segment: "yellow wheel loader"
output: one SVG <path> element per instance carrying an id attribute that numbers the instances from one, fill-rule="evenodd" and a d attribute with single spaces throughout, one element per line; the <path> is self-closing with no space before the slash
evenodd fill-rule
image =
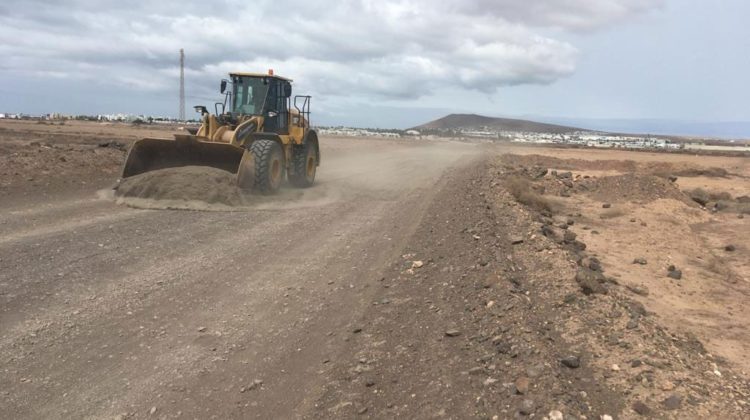
<path id="1" fill-rule="evenodd" d="M 147 138 L 136 141 L 129 151 L 123 168 L 122 179 L 146 172 L 166 168 L 185 166 L 209 166 L 225 170 L 236 174 L 237 184 L 243 189 L 270 195 L 279 189 L 285 175 L 293 186 L 302 188 L 311 186 L 314 181 L 317 167 L 321 161 L 317 134 L 310 126 L 310 96 L 292 96 L 292 80 L 274 75 L 270 69 L 268 73 L 230 73 L 230 79 L 221 81 L 220 89 L 225 101 L 215 103 L 215 114 L 209 113 L 205 106 L 195 106 L 196 111 L 202 114 L 202 123 L 200 128 L 187 134 L 177 134 L 174 139 Z"/>

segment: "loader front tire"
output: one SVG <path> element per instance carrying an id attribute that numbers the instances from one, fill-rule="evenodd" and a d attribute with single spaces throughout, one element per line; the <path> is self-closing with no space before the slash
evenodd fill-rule
<path id="1" fill-rule="evenodd" d="M 306 188 L 312 186 L 315 179 L 317 164 L 317 154 L 313 142 L 307 142 L 301 145 L 294 145 L 292 151 L 292 155 L 291 170 L 289 174 L 289 180 L 292 185 L 299 188 Z"/>
<path id="2" fill-rule="evenodd" d="M 250 152 L 254 155 L 255 163 L 255 170 L 254 191 L 263 194 L 269 195 L 278 191 L 283 180 L 284 170 L 283 156 L 282 149 L 277 141 L 265 139 L 260 139 L 253 142 L 250 146 Z"/>

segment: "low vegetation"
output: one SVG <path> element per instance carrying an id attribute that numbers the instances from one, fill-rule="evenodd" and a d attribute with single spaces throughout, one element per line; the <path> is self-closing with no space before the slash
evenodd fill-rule
<path id="1" fill-rule="evenodd" d="M 558 207 L 557 203 L 533 190 L 531 182 L 524 178 L 517 176 L 507 178 L 506 185 L 508 190 L 518 202 L 538 211 L 555 212 Z"/>

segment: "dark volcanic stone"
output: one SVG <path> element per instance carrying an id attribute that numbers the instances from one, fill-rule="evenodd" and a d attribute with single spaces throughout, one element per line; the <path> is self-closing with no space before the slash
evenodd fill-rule
<path id="1" fill-rule="evenodd" d="M 681 270 L 680 270 L 674 269 L 676 270 L 669 271 L 667 275 L 669 277 L 678 280 L 680 280 L 682 276 L 682 274 Z"/>
<path id="2" fill-rule="evenodd" d="M 682 399 L 679 395 L 675 394 L 673 394 L 662 402 L 662 404 L 666 410 L 676 410 L 680 408 L 681 408 Z"/>
<path id="3" fill-rule="evenodd" d="M 653 410 L 647 405 L 641 401 L 637 401 L 633 403 L 632 408 L 636 413 L 642 416 L 650 416 L 653 414 Z"/>
<path id="4" fill-rule="evenodd" d="M 572 369 L 579 368 L 580 366 L 580 359 L 579 357 L 574 355 L 570 355 L 560 359 L 560 363 L 564 366 Z"/>
<path id="5" fill-rule="evenodd" d="M 594 271 L 588 268 L 583 267 L 579 267 L 575 279 L 582 291 L 585 295 L 598 294 L 606 294 L 608 289 L 602 284 L 605 280 L 601 272 Z"/>
<path id="6" fill-rule="evenodd" d="M 529 399 L 527 399 L 522 402 L 520 409 L 519 407 L 519 413 L 523 415 L 529 415 L 534 413 L 536 407 L 535 402 Z"/>

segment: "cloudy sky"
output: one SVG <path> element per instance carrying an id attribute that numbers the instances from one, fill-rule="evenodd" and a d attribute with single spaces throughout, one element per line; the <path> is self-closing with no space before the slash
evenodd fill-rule
<path id="1" fill-rule="evenodd" d="M 750 3 L 742 0 L 535 0 L 397 0 L 319 1 L 286 0 L 222 1 L 2 0 L 0 10 L 0 112 L 137 113 L 176 116 L 178 111 L 179 48 L 186 51 L 186 89 L 188 106 L 218 101 L 218 82 L 229 70 L 264 71 L 270 68 L 295 80 L 295 92 L 312 94 L 317 123 L 405 128 L 451 112 L 470 112 L 491 115 L 610 124 L 625 121 L 680 121 L 694 123 L 750 121 L 750 30 L 745 19 L 750 15 Z"/>

